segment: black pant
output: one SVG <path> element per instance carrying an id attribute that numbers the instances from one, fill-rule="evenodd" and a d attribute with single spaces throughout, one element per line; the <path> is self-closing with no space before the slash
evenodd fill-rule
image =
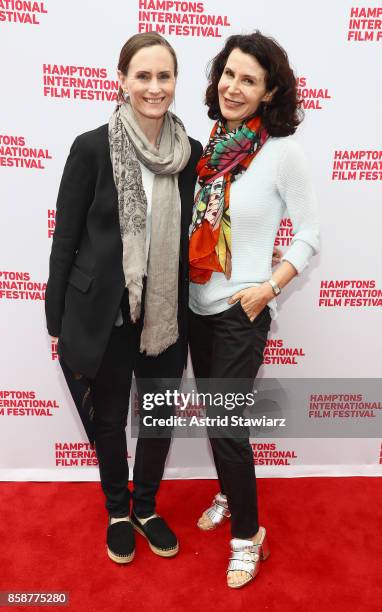
<path id="1" fill-rule="evenodd" d="M 252 323 L 238 301 L 234 306 L 223 312 L 215 315 L 201 316 L 190 311 L 190 346 L 193 368 L 199 391 L 206 388 L 206 379 L 208 389 L 217 392 L 233 391 L 246 393 L 251 390 L 259 368 L 263 360 L 263 353 L 271 320 L 269 308 L 265 307 Z M 256 482 L 253 455 L 248 436 L 240 432 L 240 437 L 235 437 L 230 429 L 230 435 L 224 438 L 224 430 L 218 432 L 219 428 L 215 428 L 209 432 L 213 456 L 222 493 L 226 494 L 231 517 L 231 536 L 244 539 L 251 538 L 259 530 Z M 235 406 L 234 414 L 241 415 L 245 407 Z M 234 379 L 240 379 L 235 385 Z"/>
<path id="2" fill-rule="evenodd" d="M 120 517 L 129 514 L 131 495 L 128 488 L 129 472 L 127 456 L 126 431 L 132 375 L 133 371 L 137 380 L 140 409 L 142 400 L 142 381 L 144 390 L 159 391 L 166 390 L 158 388 L 158 378 L 175 379 L 178 387 L 183 371 L 183 356 L 180 340 L 156 357 L 147 356 L 139 352 L 142 319 L 134 325 L 129 316 L 128 295 L 125 291 L 121 306 L 124 324 L 113 328 L 101 365 L 95 378 L 90 383 L 94 409 L 95 445 L 99 465 L 101 485 L 106 497 L 106 507 L 111 517 Z M 134 488 L 132 496 L 134 512 L 140 517 L 147 517 L 155 512 L 155 499 L 162 477 L 171 439 L 167 430 L 167 436 L 152 438 L 140 436 L 137 441 L 133 478 Z M 167 416 L 173 412 L 173 406 L 166 405 L 160 408 L 160 416 Z M 166 379 L 165 389 L 169 385 Z"/>

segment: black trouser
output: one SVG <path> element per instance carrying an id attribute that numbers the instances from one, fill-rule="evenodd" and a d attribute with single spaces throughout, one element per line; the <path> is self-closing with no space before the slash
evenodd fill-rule
<path id="1" fill-rule="evenodd" d="M 124 324 L 113 329 L 101 365 L 95 378 L 90 383 L 94 409 L 95 445 L 100 471 L 101 485 L 106 497 L 106 507 L 111 517 L 119 517 L 129 515 L 131 495 L 128 488 L 129 472 L 127 457 L 126 428 L 132 376 L 133 371 L 137 379 L 139 406 L 141 411 L 142 391 L 164 391 L 169 383 L 166 379 L 165 389 L 158 388 L 159 378 L 176 379 L 175 388 L 179 385 L 183 370 L 183 356 L 179 340 L 157 357 L 149 357 L 139 352 L 142 319 L 134 325 L 130 320 L 127 291 L 125 291 L 121 306 Z M 167 429 L 167 436 L 154 438 L 140 436 L 137 441 L 133 477 L 134 488 L 132 496 L 134 512 L 140 517 L 147 517 L 155 512 L 155 497 L 161 481 L 170 444 L 170 434 Z M 173 411 L 173 406 L 160 407 L 158 416 L 169 416 Z"/>
<path id="2" fill-rule="evenodd" d="M 263 310 L 253 322 L 250 321 L 239 302 L 224 312 L 215 315 L 201 316 L 190 311 L 190 345 L 192 362 L 196 381 L 200 380 L 198 391 L 208 389 L 215 392 L 239 391 L 246 393 L 251 390 L 259 368 L 263 360 L 263 353 L 271 320 L 268 306 Z M 231 516 L 231 532 L 233 537 L 247 539 L 255 535 L 259 528 L 256 483 L 253 454 L 248 437 L 249 432 L 243 434 L 243 429 L 240 430 L 240 437 L 236 437 L 231 427 L 228 435 L 224 438 L 224 429 L 214 428 L 209 430 L 210 441 L 221 490 L 226 495 Z M 236 406 L 230 414 L 241 415 L 245 407 Z M 236 385 L 234 379 L 239 379 Z"/>

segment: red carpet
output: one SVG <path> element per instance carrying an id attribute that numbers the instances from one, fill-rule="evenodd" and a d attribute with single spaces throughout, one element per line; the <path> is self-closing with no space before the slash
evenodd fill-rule
<path id="1" fill-rule="evenodd" d="M 195 527 L 196 520 L 217 489 L 214 481 L 167 481 L 162 484 L 158 510 L 178 533 L 181 549 L 179 555 L 172 559 L 159 558 L 152 553 L 141 536 L 137 535 L 137 549 L 134 561 L 128 566 L 118 566 L 107 558 L 104 543 L 107 517 L 98 483 L 1 483 L 1 554 L 0 590 L 69 591 L 70 597 L 69 610 L 151 611 L 237 611 L 318 612 L 329 611 L 373 612 L 382 610 L 382 491 L 380 478 L 303 478 L 299 479 L 262 479 L 258 481 L 261 506 L 261 521 L 268 530 L 271 554 L 255 581 L 241 590 L 229 590 L 225 583 L 225 571 L 228 557 L 229 527 L 205 534 Z"/>

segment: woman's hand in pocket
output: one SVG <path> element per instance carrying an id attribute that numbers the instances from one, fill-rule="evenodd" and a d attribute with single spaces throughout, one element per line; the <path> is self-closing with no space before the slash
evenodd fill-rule
<path id="1" fill-rule="evenodd" d="M 236 293 L 228 300 L 228 303 L 233 304 L 239 300 L 243 309 L 251 322 L 253 322 L 260 313 L 274 296 L 272 288 L 269 283 L 264 283 L 260 286 L 247 288 Z"/>

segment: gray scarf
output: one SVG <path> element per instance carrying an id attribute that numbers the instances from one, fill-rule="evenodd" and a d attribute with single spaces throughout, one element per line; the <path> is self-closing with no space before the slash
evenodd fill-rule
<path id="1" fill-rule="evenodd" d="M 165 115 L 160 139 L 159 150 L 149 142 L 138 124 L 130 104 L 125 102 L 112 115 L 109 122 L 109 141 L 112 166 L 118 196 L 120 228 L 123 247 L 123 270 L 129 295 L 130 315 L 133 322 L 138 321 L 141 311 L 143 278 L 147 276 L 143 329 L 141 335 L 140 350 L 148 355 L 156 356 L 175 343 L 178 337 L 177 311 L 178 307 L 178 282 L 180 231 L 180 199 L 178 187 L 178 174 L 186 165 L 190 157 L 191 150 L 188 138 L 182 123 L 176 116 L 169 112 Z M 155 174 L 153 188 L 151 215 L 151 229 L 149 256 L 146 262 L 146 224 L 147 204 L 139 161 Z"/>

